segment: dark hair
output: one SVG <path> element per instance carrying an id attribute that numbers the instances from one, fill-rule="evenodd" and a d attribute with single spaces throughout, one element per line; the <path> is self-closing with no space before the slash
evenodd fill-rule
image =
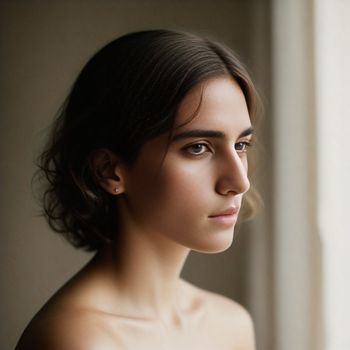
<path id="1" fill-rule="evenodd" d="M 89 158 L 93 151 L 100 148 L 108 148 L 129 164 L 136 160 L 141 146 L 147 141 L 173 129 L 176 112 L 183 98 L 195 85 L 212 77 L 231 76 L 240 86 L 244 94 L 252 123 L 254 124 L 257 104 L 257 93 L 246 70 L 232 51 L 217 42 L 188 33 L 165 30 L 151 30 L 127 34 L 111 42 L 95 54 L 81 71 L 54 124 L 46 147 L 39 160 L 39 178 L 46 180 L 42 194 L 42 202 L 45 215 L 51 228 L 55 231 L 63 234 L 73 245 L 90 251 L 97 250 L 107 243 L 111 242 L 117 230 L 115 198 L 103 190 L 96 182 L 89 165 Z M 249 197 L 250 190 L 244 197 Z"/>

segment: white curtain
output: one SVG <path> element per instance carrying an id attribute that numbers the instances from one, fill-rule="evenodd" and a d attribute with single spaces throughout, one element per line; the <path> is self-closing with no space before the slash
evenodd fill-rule
<path id="1" fill-rule="evenodd" d="M 345 0 L 317 0 L 315 5 L 316 91 L 317 139 L 317 173 L 319 174 L 317 183 L 318 205 L 318 222 L 323 248 L 323 286 L 324 336 L 324 350 L 343 350 L 350 349 L 350 205 L 350 60 L 350 2 Z"/>
<path id="2" fill-rule="evenodd" d="M 350 154 L 350 72 L 349 68 L 350 56 L 350 0 L 273 0 L 272 5 L 272 71 L 274 131 L 274 239 L 274 317 L 275 331 L 274 348 L 280 350 L 350 350 L 350 241 Z"/>

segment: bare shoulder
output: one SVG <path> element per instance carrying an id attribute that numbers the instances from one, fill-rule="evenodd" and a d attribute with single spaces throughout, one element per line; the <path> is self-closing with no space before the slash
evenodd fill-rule
<path id="1" fill-rule="evenodd" d="M 214 312 L 223 317 L 236 322 L 240 325 L 248 328 L 252 327 L 253 323 L 252 318 L 250 314 L 247 309 L 237 302 L 225 296 L 216 293 L 210 292 L 206 292 L 208 300 L 210 303 Z"/>
<path id="2" fill-rule="evenodd" d="M 209 322 L 209 327 L 207 328 L 214 329 L 220 333 L 219 337 L 227 337 L 227 341 L 238 345 L 234 348 L 245 350 L 255 350 L 255 338 L 253 321 L 251 316 L 247 309 L 237 302 L 225 296 L 198 288 L 198 287 L 188 284 L 188 288 L 199 298 L 202 300 L 202 304 L 206 306 Z"/>
<path id="3" fill-rule="evenodd" d="M 220 324 L 223 330 L 226 330 L 228 336 L 236 346 L 237 349 L 248 350 L 255 350 L 255 338 L 253 321 L 251 316 L 247 310 L 240 304 L 224 296 L 215 293 L 207 292 L 207 294 L 210 306 L 213 323 Z"/>
<path id="4" fill-rule="evenodd" d="M 237 302 L 227 297 L 220 294 L 208 291 L 200 288 L 184 280 L 182 280 L 184 287 L 186 288 L 192 299 L 196 300 L 200 300 L 202 304 L 206 306 L 210 311 L 211 315 L 220 316 L 220 318 L 228 319 L 232 321 L 235 321 L 249 328 L 253 326 L 252 318 L 247 309 Z"/>
<path id="5" fill-rule="evenodd" d="M 74 312 L 69 311 L 51 312 L 48 314 L 39 314 L 29 324 L 18 343 L 16 350 L 84 350 L 97 350 L 101 349 L 108 350 L 118 350 L 118 343 L 115 337 L 112 337 L 108 329 L 104 326 L 104 322 L 97 315 L 87 311 L 79 311 L 75 310 Z"/>

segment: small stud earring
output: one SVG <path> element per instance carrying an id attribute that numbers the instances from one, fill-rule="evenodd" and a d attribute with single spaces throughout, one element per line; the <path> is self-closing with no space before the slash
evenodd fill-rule
<path id="1" fill-rule="evenodd" d="M 114 190 L 115 193 L 119 193 L 119 189 L 116 187 Z"/>

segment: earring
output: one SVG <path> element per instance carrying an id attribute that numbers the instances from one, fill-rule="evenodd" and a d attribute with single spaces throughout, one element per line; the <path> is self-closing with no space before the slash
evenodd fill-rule
<path id="1" fill-rule="evenodd" d="M 119 192 L 119 188 L 116 187 L 114 190 L 114 191 L 117 195 Z"/>

